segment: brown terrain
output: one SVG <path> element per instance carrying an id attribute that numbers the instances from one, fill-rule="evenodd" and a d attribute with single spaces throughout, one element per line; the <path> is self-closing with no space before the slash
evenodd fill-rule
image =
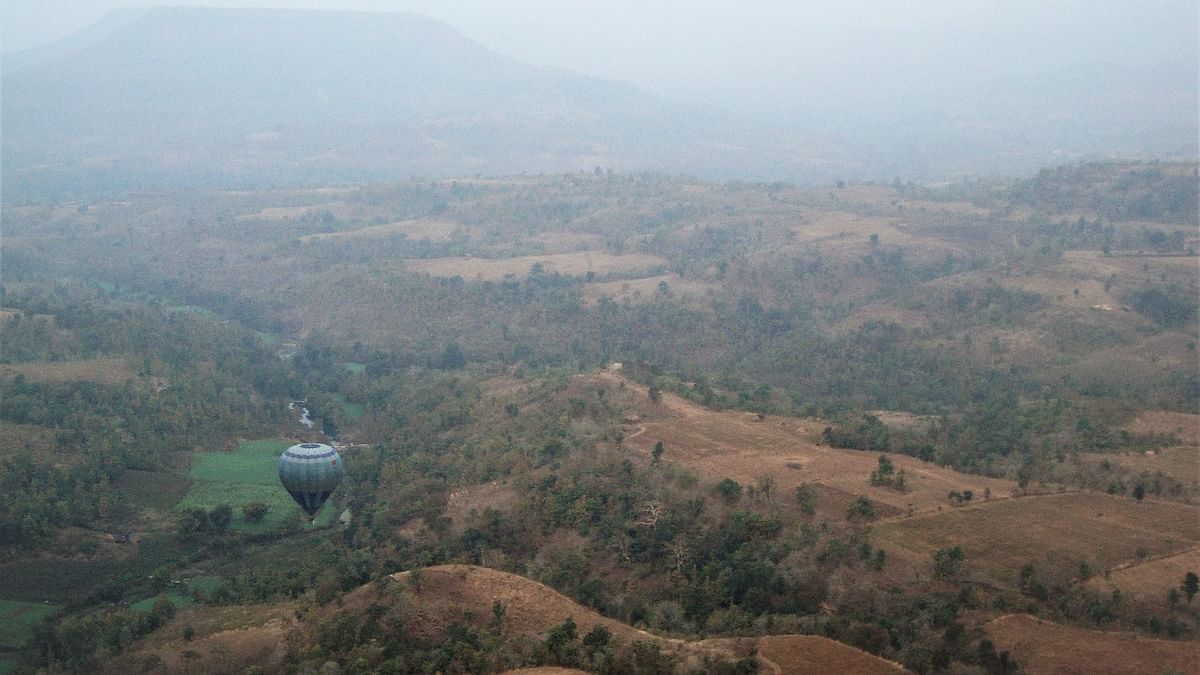
<path id="1" fill-rule="evenodd" d="M 873 537 L 890 551 L 915 560 L 928 561 L 933 552 L 944 546 L 962 546 L 972 573 L 996 583 L 1012 584 L 1024 563 L 1046 564 L 1073 568 L 1086 561 L 1095 569 L 1104 570 L 1145 557 L 1181 552 L 1200 543 L 1200 508 L 1183 504 L 1148 500 L 1138 503 L 1126 498 L 1094 493 L 1066 493 L 986 502 L 878 524 L 873 530 Z"/>
<path id="2" fill-rule="evenodd" d="M 625 643 L 641 640 L 654 642 L 681 662 L 699 663 L 705 655 L 739 658 L 757 647 L 764 671 L 783 674 L 821 672 L 889 673 L 906 672 L 900 666 L 857 649 L 822 637 L 790 635 L 761 638 L 730 638 L 696 641 L 687 641 L 659 636 L 604 617 L 544 585 L 523 577 L 487 568 L 465 565 L 446 565 L 422 569 L 419 590 L 413 591 L 420 604 L 424 620 L 420 622 L 426 630 L 442 630 L 448 621 L 474 616 L 479 620 L 486 619 L 478 608 L 490 607 L 497 599 L 507 607 L 502 630 L 507 634 L 539 634 L 570 617 L 577 623 L 579 633 L 583 635 L 599 623 L 609 629 L 615 641 Z M 411 589 L 411 572 L 392 575 L 393 580 Z M 576 672 L 567 670 L 535 670 L 518 672 Z M 355 593 L 368 593 L 369 586 Z M 347 598 L 348 605 L 355 601 Z"/>
<path id="3" fill-rule="evenodd" d="M 813 419 L 770 416 L 762 418 L 755 414 L 737 411 L 714 411 L 664 391 L 660 404 L 646 400 L 638 405 L 645 418 L 626 435 L 626 444 L 648 454 L 658 440 L 665 444 L 664 458 L 710 479 L 731 478 L 748 485 L 767 475 L 772 478 L 778 495 L 785 500 L 799 484 L 817 484 L 848 495 L 866 495 L 892 513 L 936 511 L 947 503 L 948 491 L 971 490 L 981 498 L 988 490 L 994 498 L 1009 497 L 1017 487 L 1012 481 L 965 474 L 908 456 L 890 455 L 897 471 L 905 471 L 908 488 L 905 492 L 869 485 L 869 475 L 878 468 L 879 453 L 830 448 L 818 441 L 825 422 Z M 599 376 L 611 380 L 621 376 L 606 372 Z M 626 381 L 626 386 L 644 392 L 645 388 Z"/>
<path id="4" fill-rule="evenodd" d="M 134 672 L 175 673 L 209 673 L 242 672 L 251 667 L 261 668 L 263 672 L 276 672 L 287 652 L 287 636 L 297 626 L 294 603 L 271 605 L 250 605 L 223 607 L 191 607 L 181 610 L 172 621 L 145 641 L 134 651 L 112 658 L 102 672 L 118 675 Z M 185 626 L 192 626 L 196 636 L 190 642 L 182 637 Z"/>
<path id="5" fill-rule="evenodd" d="M 758 640 L 759 657 L 765 666 L 764 671 L 783 674 L 820 673 L 852 673 L 866 675 L 891 675 L 909 672 L 901 666 L 820 636 L 796 635 L 765 636 Z"/>
<path id="6" fill-rule="evenodd" d="M 1029 615 L 1019 614 L 1002 616 L 988 623 L 984 628 L 999 650 L 1009 650 L 1029 675 L 1087 673 L 1091 675 L 1123 675 L 1133 673 L 1173 673 L 1190 674 L 1200 673 L 1200 643 L 1167 641 L 1126 634 L 1084 630 L 1041 620 Z"/>
<path id="7" fill-rule="evenodd" d="M 1122 594 L 1133 599 L 1149 603 L 1165 603 L 1170 590 L 1179 588 L 1186 572 L 1200 572 L 1200 547 L 1195 547 L 1182 552 L 1116 568 L 1103 576 L 1095 577 L 1088 582 L 1091 587 L 1106 591 L 1120 590 Z"/>

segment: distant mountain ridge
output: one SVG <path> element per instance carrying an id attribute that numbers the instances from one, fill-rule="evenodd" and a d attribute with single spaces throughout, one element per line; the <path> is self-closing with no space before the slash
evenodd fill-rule
<path id="1" fill-rule="evenodd" d="M 71 50 L 68 45 L 7 58 L 3 81 L 4 181 L 9 195 L 27 196 L 116 191 L 145 187 L 263 185 L 311 181 L 376 180 L 419 175 L 543 172 L 607 167 L 740 175 L 773 154 L 783 163 L 795 162 L 796 153 L 730 115 L 669 104 L 626 84 L 517 62 L 470 41 L 444 23 L 415 15 L 340 11 L 242 10 L 173 7 L 152 9 L 96 29 Z"/>

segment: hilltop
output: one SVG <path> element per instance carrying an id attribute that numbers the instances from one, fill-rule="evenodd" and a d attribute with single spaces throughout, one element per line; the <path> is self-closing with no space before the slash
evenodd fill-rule
<path id="1" fill-rule="evenodd" d="M 861 673 L 892 674 L 906 672 L 898 665 L 820 636 L 782 635 L 760 638 L 727 638 L 690 641 L 660 636 L 602 616 L 546 586 L 517 575 L 470 565 L 443 565 L 392 575 L 388 579 L 359 587 L 339 598 L 336 604 L 299 611 L 296 618 L 287 616 L 289 607 L 255 607 L 190 610 L 180 614 L 162 632 L 177 635 L 185 624 L 204 625 L 204 632 L 187 641 L 181 639 L 153 640 L 111 663 L 105 672 L 123 672 L 136 664 L 155 664 L 167 670 L 259 667 L 265 672 L 276 672 L 282 660 L 320 662 L 321 655 L 360 653 L 359 666 L 370 666 L 371 643 L 402 639 L 425 645 L 452 644 L 460 651 L 444 668 L 506 666 L 506 662 L 464 660 L 462 653 L 473 641 L 505 641 L 507 665 L 559 662 L 589 669 L 659 668 L 668 663 L 674 668 L 714 672 L 743 660 L 757 661 L 760 673 L 803 673 L 815 667 L 835 667 Z M 568 637 L 561 628 L 569 621 L 575 633 Z M 315 652 L 301 645 L 322 645 Z"/>
<path id="2" fill-rule="evenodd" d="M 684 171 L 710 175 L 733 175 L 764 166 L 763 152 L 784 172 L 810 169 L 784 152 L 794 141 L 767 137 L 729 114 L 664 102 L 627 84 L 518 62 L 473 43 L 444 23 L 416 15 L 360 12 L 165 7 L 124 14 L 61 44 L 12 58 L 2 77 L 6 200 L 60 196 L 119 194 L 148 187 L 270 185 L 483 173 L 555 172 L 595 167 Z"/>

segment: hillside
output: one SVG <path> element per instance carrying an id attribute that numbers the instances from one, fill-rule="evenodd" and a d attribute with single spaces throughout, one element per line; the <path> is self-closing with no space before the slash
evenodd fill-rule
<path id="1" fill-rule="evenodd" d="M 779 147 L 730 115 L 665 103 L 626 84 L 518 63 L 473 43 L 443 23 L 415 15 L 328 11 L 155 8 L 136 15 L 128 13 L 38 54 L 12 58 L 2 77 L 6 200 L 123 193 L 148 187 L 270 185 L 481 173 L 557 172 L 598 166 L 729 175 L 765 165 L 761 153 L 768 153 L 784 172 L 807 170 Z"/>
<path id="2" fill-rule="evenodd" d="M 6 206 L 2 213 L 4 274 L 0 302 L 0 670 L 291 670 L 499 672 L 529 667 L 666 675 L 824 670 L 833 662 L 924 673 L 1041 671 L 1086 660 L 1078 645 L 1134 655 L 1152 672 L 1172 668 L 1200 632 L 1195 563 L 1200 539 L 1200 390 L 1197 386 L 1196 166 L 1166 162 L 1070 165 L 1015 181 L 967 181 L 939 187 L 853 183 L 814 188 L 600 171 L 262 190 L 142 193 L 125 199 Z M 312 523 L 278 486 L 276 457 L 297 440 L 339 443 L 346 476 Z"/>
<path id="3" fill-rule="evenodd" d="M 677 668 L 706 671 L 757 654 L 761 672 L 785 674 L 808 672 L 820 664 L 852 669 L 858 673 L 901 673 L 904 668 L 839 643 L 817 636 L 783 635 L 766 638 L 720 639 L 691 641 L 662 637 L 604 617 L 544 585 L 516 575 L 471 565 L 446 565 L 421 569 L 418 582 L 410 572 L 392 575 L 389 580 L 352 590 L 332 606 L 305 613 L 300 621 L 287 618 L 281 608 L 248 607 L 240 609 L 189 611 L 178 616 L 162 632 L 176 635 L 184 623 L 211 626 L 212 633 L 191 640 L 153 640 L 110 665 L 107 672 L 122 672 L 132 664 L 154 663 L 171 672 L 183 667 L 226 670 L 257 666 L 272 673 L 288 651 L 292 658 L 305 658 L 293 645 L 322 643 L 330 621 L 371 621 L 383 616 L 390 625 L 403 625 L 405 639 L 432 644 L 460 639 L 465 626 L 514 645 L 512 658 L 533 661 L 557 657 L 535 649 L 568 619 L 574 622 L 576 636 L 558 650 L 578 653 L 576 665 L 594 669 L 598 650 L 579 640 L 601 627 L 609 632 L 602 649 L 619 660 L 634 660 L 652 654 Z M 512 672 L 533 674 L 575 672 L 564 669 L 530 667 Z M 343 653 L 355 651 L 357 644 L 341 643 L 334 650 Z M 498 604 L 503 610 L 499 623 L 490 609 Z M 379 641 L 396 637 L 385 632 L 376 636 Z M 180 656 L 188 650 L 196 654 L 186 659 Z"/>

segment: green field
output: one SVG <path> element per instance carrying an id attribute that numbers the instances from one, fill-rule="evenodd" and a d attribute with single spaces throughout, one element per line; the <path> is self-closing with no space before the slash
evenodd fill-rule
<path id="1" fill-rule="evenodd" d="M 195 603 L 194 594 L 200 592 L 202 598 L 206 596 L 221 585 L 221 578 L 217 576 L 204 576 L 186 581 L 182 590 L 174 590 L 149 597 L 130 605 L 130 608 L 145 612 L 150 612 L 159 597 L 166 597 L 177 608 Z"/>
<path id="2" fill-rule="evenodd" d="M 0 648 L 20 648 L 32 634 L 34 628 L 42 618 L 49 616 L 59 609 L 58 605 L 10 600 L 0 600 Z"/>
<path id="3" fill-rule="evenodd" d="M 366 370 L 366 366 L 364 363 L 350 362 L 346 362 L 342 364 L 346 369 L 348 371 L 353 374 L 363 374 Z"/>
<path id="4" fill-rule="evenodd" d="M 155 603 L 159 597 L 166 597 L 177 608 L 192 604 L 195 601 L 189 596 L 174 592 L 169 592 L 147 598 L 135 603 L 131 604 L 129 608 L 139 611 L 148 613 L 152 610 Z"/>
<path id="5" fill-rule="evenodd" d="M 248 532 L 265 532 L 278 529 L 306 526 L 306 516 L 281 486 L 277 476 L 277 460 L 280 453 L 290 445 L 290 441 L 258 440 L 243 442 L 235 452 L 206 452 L 193 454 L 189 476 L 192 481 L 190 490 L 176 508 L 183 509 L 196 507 L 209 509 L 222 504 L 229 504 L 234 510 L 233 530 Z M 252 501 L 260 501 L 270 506 L 267 515 L 259 523 L 251 523 L 242 518 L 241 505 Z M 318 514 L 317 525 L 328 524 L 334 517 L 332 508 L 327 507 Z"/>
<path id="6" fill-rule="evenodd" d="M 15 660 L 4 658 L 0 658 L 0 675 L 7 675 L 10 673 L 15 671 L 17 664 Z"/>
<path id="7" fill-rule="evenodd" d="M 347 419 L 352 421 L 361 417 L 365 412 L 365 408 L 362 404 L 349 402 L 342 394 L 333 394 L 332 398 L 341 406 L 343 413 Z"/>

